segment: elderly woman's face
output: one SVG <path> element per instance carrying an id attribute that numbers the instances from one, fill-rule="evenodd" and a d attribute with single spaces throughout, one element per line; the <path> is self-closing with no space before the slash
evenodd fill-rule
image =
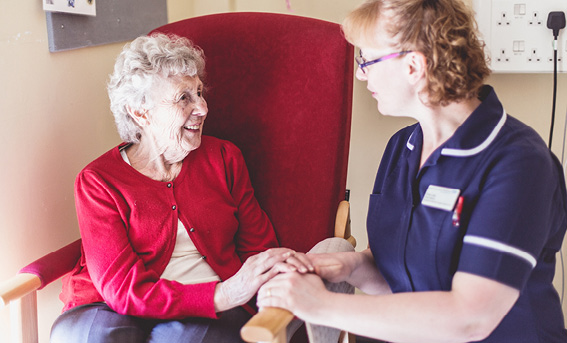
<path id="1" fill-rule="evenodd" d="M 191 151 L 200 147 L 203 126 L 208 110 L 206 101 L 203 97 L 203 84 L 198 76 L 174 76 L 166 78 L 159 78 L 154 82 L 150 96 L 153 101 L 154 107 L 148 111 L 148 125 L 144 131 L 145 139 L 152 139 L 156 147 L 168 159 L 181 160 Z"/>

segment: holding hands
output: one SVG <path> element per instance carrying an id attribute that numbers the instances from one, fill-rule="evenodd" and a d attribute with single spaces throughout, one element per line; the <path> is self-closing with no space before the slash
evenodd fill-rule
<path id="1" fill-rule="evenodd" d="M 297 267 L 297 272 L 283 272 L 275 276 L 264 284 L 259 290 L 257 303 L 258 307 L 280 307 L 291 311 L 299 317 L 305 320 L 309 320 L 309 314 L 322 307 L 320 306 L 329 295 L 322 279 L 325 279 L 331 282 L 341 282 L 349 279 L 353 271 L 353 267 L 348 261 L 347 255 L 340 253 L 307 254 L 297 253 L 294 256 L 295 260 L 313 268 L 306 270 Z"/>
<path id="2" fill-rule="evenodd" d="M 326 288 L 322 279 L 335 283 L 350 280 L 357 264 L 353 259 L 356 253 L 315 253 L 307 254 L 296 252 L 287 248 L 274 248 L 250 257 L 235 275 L 223 282 L 217 284 L 214 298 L 216 311 L 221 312 L 244 304 L 257 294 L 257 307 L 278 307 L 290 310 L 303 319 L 307 319 L 309 312 L 318 309 L 329 293 Z"/>
<path id="3" fill-rule="evenodd" d="M 214 299 L 215 309 L 218 313 L 244 304 L 250 300 L 258 291 L 262 285 L 280 273 L 288 273 L 297 271 L 301 273 L 305 273 L 315 270 L 312 264 L 305 254 L 301 254 L 287 248 L 273 248 L 248 258 L 238 272 L 230 278 L 223 282 L 218 283 L 215 290 Z"/>

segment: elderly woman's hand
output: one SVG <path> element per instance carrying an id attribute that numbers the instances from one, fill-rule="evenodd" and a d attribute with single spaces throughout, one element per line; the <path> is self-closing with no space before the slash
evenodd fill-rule
<path id="1" fill-rule="evenodd" d="M 274 248 L 250 257 L 247 260 L 236 274 L 223 282 L 217 284 L 214 297 L 215 309 L 218 313 L 244 304 L 250 300 L 257 292 L 262 285 L 279 273 L 308 270 L 313 267 L 309 264 L 308 260 L 303 257 L 296 257 L 295 251 L 285 248 Z"/>

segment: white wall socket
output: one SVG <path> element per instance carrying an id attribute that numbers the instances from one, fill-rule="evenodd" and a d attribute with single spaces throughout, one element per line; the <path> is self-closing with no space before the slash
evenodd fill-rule
<path id="1" fill-rule="evenodd" d="M 547 22 L 548 14 L 553 11 L 564 11 L 567 15 L 567 0 L 473 0 L 472 2 L 481 35 L 486 44 L 487 52 L 491 60 L 491 68 L 494 72 L 513 73 L 536 73 L 553 72 L 554 67 L 553 58 L 553 37 L 552 30 L 547 28 Z M 567 35 L 564 28 L 560 32 L 558 38 L 558 72 L 567 72 Z"/>

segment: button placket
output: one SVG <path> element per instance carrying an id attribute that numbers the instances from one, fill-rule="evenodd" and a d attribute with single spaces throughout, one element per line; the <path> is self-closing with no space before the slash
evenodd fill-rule
<path id="1" fill-rule="evenodd" d="M 169 182 L 166 184 L 167 188 L 171 189 L 173 188 L 173 184 L 170 182 Z M 176 210 L 177 208 L 175 204 L 172 205 L 172 210 Z"/>

